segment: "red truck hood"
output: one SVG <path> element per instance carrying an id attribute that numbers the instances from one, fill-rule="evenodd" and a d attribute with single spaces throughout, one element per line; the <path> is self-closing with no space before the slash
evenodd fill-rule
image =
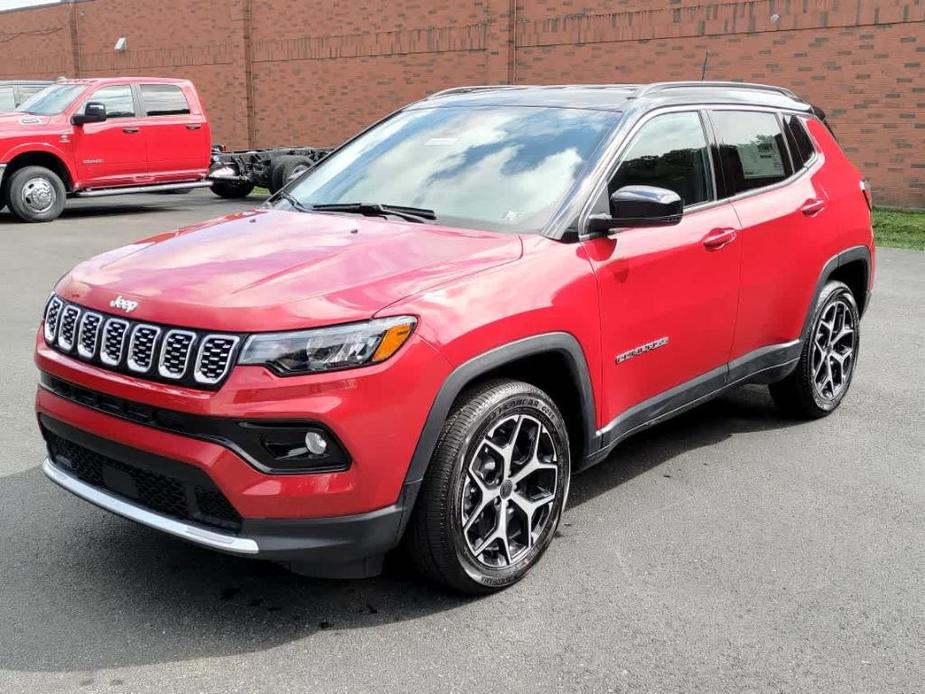
<path id="1" fill-rule="evenodd" d="M 52 119 L 46 116 L 35 116 L 20 112 L 0 112 L 0 136 L 13 133 L 31 132 L 35 130 L 45 130 L 49 125 L 53 125 Z"/>
<path id="2" fill-rule="evenodd" d="M 245 332 L 291 329 L 366 319 L 393 302 L 446 281 L 520 258 L 522 246 L 518 236 L 387 221 L 365 217 L 263 210 L 252 210 L 146 239 L 85 261 L 60 281 L 55 291 L 64 298 L 108 313 L 121 313 L 109 305 L 117 297 L 139 302 L 131 318 L 196 328 Z"/>

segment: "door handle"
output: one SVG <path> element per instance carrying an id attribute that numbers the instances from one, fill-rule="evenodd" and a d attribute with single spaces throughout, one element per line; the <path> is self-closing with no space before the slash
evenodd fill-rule
<path id="1" fill-rule="evenodd" d="M 139 132 L 139 128 L 135 127 L 125 127 L 122 129 L 123 133 L 130 134 L 135 134 Z"/>
<path id="2" fill-rule="evenodd" d="M 185 129 L 192 130 L 198 130 L 201 128 L 201 124 L 187 124 Z"/>
<path id="3" fill-rule="evenodd" d="M 737 233 L 734 228 L 719 228 L 711 230 L 703 239 L 702 242 L 705 247 L 712 250 L 717 250 L 725 246 L 735 240 Z"/>
<path id="4" fill-rule="evenodd" d="M 817 197 L 816 199 L 810 199 L 805 202 L 801 208 L 802 213 L 807 216 L 812 216 L 822 211 L 826 205 L 826 201 Z"/>

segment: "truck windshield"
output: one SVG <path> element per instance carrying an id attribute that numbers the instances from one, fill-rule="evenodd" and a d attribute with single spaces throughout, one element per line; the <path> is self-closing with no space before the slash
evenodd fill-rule
<path id="1" fill-rule="evenodd" d="M 19 106 L 15 111 L 36 115 L 56 115 L 62 113 L 85 89 L 87 85 L 79 84 L 57 84 L 49 86 L 33 95 Z"/>
<path id="2" fill-rule="evenodd" d="M 432 210 L 436 224 L 504 232 L 525 233 L 541 231 L 582 175 L 605 138 L 619 120 L 620 113 L 566 108 L 515 106 L 416 108 L 406 110 L 368 131 L 325 160 L 274 204 L 309 210 L 315 205 L 352 204 L 356 211 L 358 202 Z"/>

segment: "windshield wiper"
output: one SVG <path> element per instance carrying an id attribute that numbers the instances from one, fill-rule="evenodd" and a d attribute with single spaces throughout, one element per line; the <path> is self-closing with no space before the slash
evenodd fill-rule
<path id="1" fill-rule="evenodd" d="M 436 220 L 436 215 L 433 210 L 422 208 L 374 203 L 331 203 L 329 204 L 318 204 L 312 205 L 311 210 L 325 212 L 323 211 L 354 213 L 362 214 L 366 216 L 382 216 L 391 215 L 399 217 L 407 221 L 419 223 Z"/>
<path id="2" fill-rule="evenodd" d="M 303 212 L 307 212 L 312 211 L 303 205 L 293 196 L 289 193 L 285 191 L 280 191 L 279 196 L 287 201 L 292 207 L 298 211 Z"/>

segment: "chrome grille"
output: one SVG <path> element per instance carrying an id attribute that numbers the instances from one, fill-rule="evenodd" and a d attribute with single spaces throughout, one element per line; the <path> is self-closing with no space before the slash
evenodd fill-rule
<path id="1" fill-rule="evenodd" d="M 129 343 L 127 362 L 129 370 L 141 373 L 147 372 L 153 363 L 155 350 L 155 344 L 161 331 L 159 327 L 145 324 L 138 324 L 133 329 Z"/>
<path id="2" fill-rule="evenodd" d="M 224 335 L 208 335 L 203 339 L 198 353 L 196 366 L 194 370 L 194 379 L 199 383 L 212 385 L 223 379 L 230 365 L 231 356 L 239 340 L 237 337 Z"/>
<path id="3" fill-rule="evenodd" d="M 44 337 L 49 343 L 55 339 L 62 307 L 63 303 L 58 297 L 54 296 L 49 300 L 47 305 L 44 320 Z"/>
<path id="4" fill-rule="evenodd" d="M 166 334 L 162 343 L 158 368 L 158 372 L 160 376 L 174 380 L 182 378 L 186 371 L 191 351 L 197 337 L 195 333 L 183 330 L 170 330 Z"/>
<path id="5" fill-rule="evenodd" d="M 105 324 L 103 336 L 103 341 L 99 357 L 102 363 L 108 366 L 114 367 L 119 365 L 122 359 L 129 323 L 124 320 L 116 318 L 109 318 Z"/>
<path id="6" fill-rule="evenodd" d="M 64 350 L 69 351 L 73 348 L 79 315 L 80 315 L 80 309 L 73 305 L 67 305 L 64 309 L 61 317 L 57 341 L 58 346 Z"/>
<path id="7" fill-rule="evenodd" d="M 81 356 L 89 358 L 93 357 L 96 353 L 100 328 L 102 321 L 102 315 L 90 311 L 84 313 L 80 323 L 77 347 L 78 352 Z"/>
<path id="8" fill-rule="evenodd" d="M 104 368 L 154 380 L 159 380 L 204 389 L 216 389 L 229 374 L 242 340 L 242 335 L 217 334 L 140 322 L 85 309 L 54 296 L 45 307 L 43 333 L 47 344 L 58 351 Z"/>

